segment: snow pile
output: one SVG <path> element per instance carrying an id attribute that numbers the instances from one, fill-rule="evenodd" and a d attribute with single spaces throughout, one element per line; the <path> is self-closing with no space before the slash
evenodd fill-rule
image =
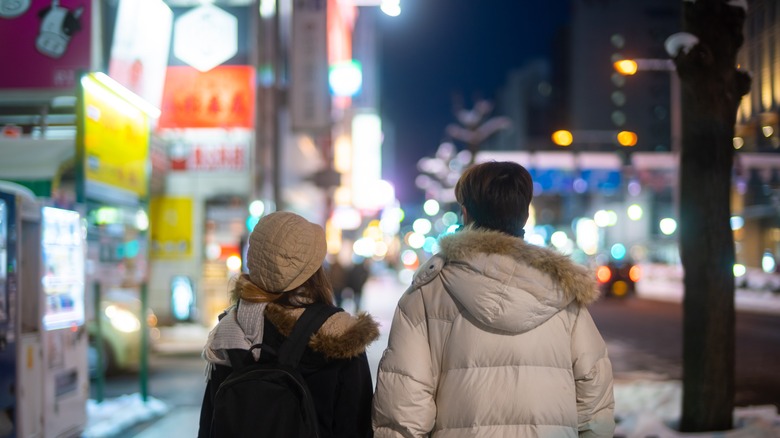
<path id="1" fill-rule="evenodd" d="M 679 420 L 682 398 L 681 381 L 636 380 L 629 382 L 616 381 L 614 390 L 615 398 L 615 415 L 618 423 L 614 437 L 633 438 L 653 437 L 658 438 L 707 437 L 730 438 L 780 438 L 780 416 L 774 406 L 764 406 L 741 408 L 736 408 L 734 414 L 734 429 L 726 432 L 698 433 L 681 433 L 674 430 Z"/>
<path id="2" fill-rule="evenodd" d="M 162 416 L 168 412 L 169 408 L 167 404 L 152 397 L 147 397 L 147 402 L 143 401 L 139 392 L 129 395 L 125 395 L 112 399 L 107 399 L 100 403 L 90 399 L 87 403 L 87 413 L 88 423 L 82 437 L 87 438 L 110 437 L 130 428 L 135 425 Z"/>

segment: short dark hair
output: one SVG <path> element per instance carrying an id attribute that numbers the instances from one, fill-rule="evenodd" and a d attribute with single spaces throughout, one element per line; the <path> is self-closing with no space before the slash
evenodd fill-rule
<path id="1" fill-rule="evenodd" d="M 523 228 L 529 216 L 529 207 L 533 194 L 533 183 L 530 173 L 522 166 L 513 162 L 497 162 L 493 161 L 472 166 L 465 171 L 458 181 L 455 187 L 455 195 L 458 203 L 466 208 L 469 216 L 473 221 L 475 227 L 484 228 L 500 231 L 515 236 L 523 237 Z"/>

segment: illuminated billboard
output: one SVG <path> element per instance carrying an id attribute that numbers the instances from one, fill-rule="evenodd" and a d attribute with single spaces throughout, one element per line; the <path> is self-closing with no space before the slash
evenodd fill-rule
<path id="1" fill-rule="evenodd" d="M 193 215 L 193 202 L 191 198 L 181 197 L 156 197 L 151 199 L 150 205 L 151 235 L 151 259 L 184 260 L 192 257 Z"/>
<path id="2" fill-rule="evenodd" d="M 148 196 L 149 158 L 149 119 L 155 110 L 140 98 L 102 73 L 94 73 L 83 76 L 81 83 L 83 91 L 82 107 L 83 115 L 83 164 L 86 197 L 91 198 L 117 197 L 137 199 Z"/>
<path id="3" fill-rule="evenodd" d="M 173 12 L 162 0 L 121 0 L 118 9 L 109 64 L 109 76 L 156 107 L 160 108 L 172 32 Z"/>
<path id="4" fill-rule="evenodd" d="M 222 65 L 205 72 L 201 72 L 189 66 L 176 66 L 168 67 L 163 97 L 162 114 L 158 125 L 159 129 L 182 128 L 252 128 L 254 124 L 254 103 L 255 89 L 254 68 L 249 66 L 226 66 Z"/>
<path id="5" fill-rule="evenodd" d="M 0 70 L 0 89 L 45 89 L 72 90 L 77 81 L 77 71 L 88 70 L 91 64 L 91 41 L 92 3 L 87 1 L 71 0 L 42 0 L 10 1 L 2 0 L 0 4 L 0 39 L 2 47 L 3 66 Z"/>

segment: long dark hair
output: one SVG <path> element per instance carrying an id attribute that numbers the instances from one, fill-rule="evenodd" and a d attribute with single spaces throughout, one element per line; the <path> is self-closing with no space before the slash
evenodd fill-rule
<path id="1" fill-rule="evenodd" d="M 232 303 L 237 303 L 241 299 L 252 302 L 265 302 L 278 304 L 287 307 L 302 307 L 310 303 L 321 302 L 330 305 L 334 305 L 333 289 L 328 275 L 322 265 L 316 272 L 300 286 L 291 291 L 280 293 L 271 293 L 260 288 L 252 282 L 248 274 L 243 274 L 237 278 L 235 284 L 230 292 L 230 299 Z"/>

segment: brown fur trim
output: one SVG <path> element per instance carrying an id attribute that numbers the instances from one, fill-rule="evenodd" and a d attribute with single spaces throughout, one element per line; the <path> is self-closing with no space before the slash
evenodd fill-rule
<path id="1" fill-rule="evenodd" d="M 369 344 L 379 337 L 379 330 L 378 325 L 368 313 L 360 313 L 354 316 L 346 312 L 338 312 L 330 317 L 323 325 L 318 332 L 313 335 L 309 343 L 310 347 L 331 359 L 341 359 L 354 357 L 364 352 Z M 297 320 L 303 312 L 302 308 L 292 309 L 271 303 L 266 307 L 265 316 L 284 336 L 289 336 Z"/>
<path id="2" fill-rule="evenodd" d="M 441 254 L 447 261 L 456 260 L 467 260 L 478 253 L 506 255 L 547 275 L 557 282 L 570 298 L 575 299 L 581 304 L 586 305 L 596 301 L 600 295 L 595 283 L 595 277 L 588 269 L 575 263 L 567 256 L 550 249 L 529 244 L 522 239 L 496 231 L 483 229 L 467 228 L 459 232 L 444 237 L 440 240 Z"/>

